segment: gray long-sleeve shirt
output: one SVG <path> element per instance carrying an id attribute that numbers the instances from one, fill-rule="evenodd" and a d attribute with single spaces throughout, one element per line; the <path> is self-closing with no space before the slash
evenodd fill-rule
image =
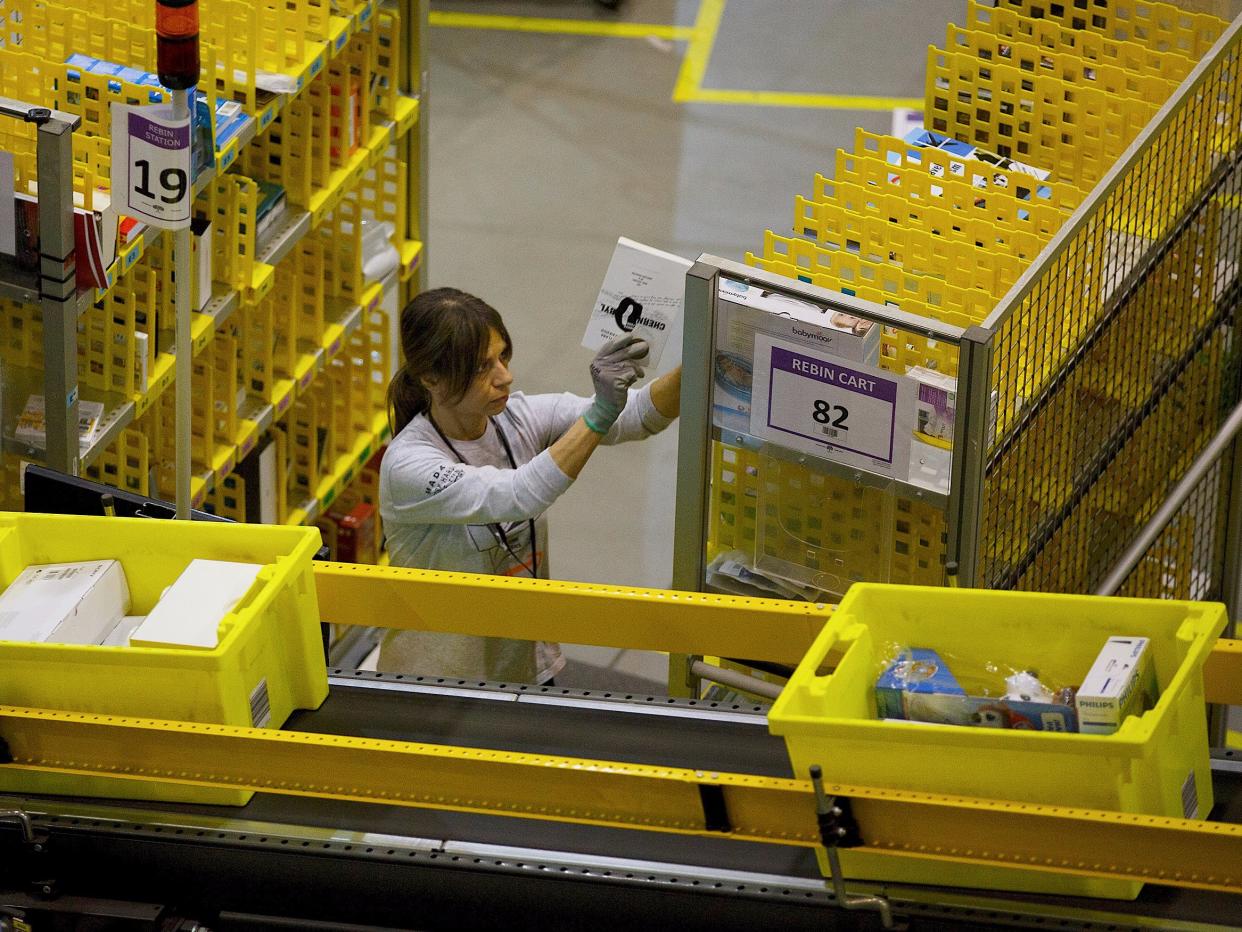
<path id="1" fill-rule="evenodd" d="M 542 514 L 573 482 L 555 463 L 547 449 L 587 410 L 592 400 L 568 393 L 532 395 L 514 392 L 505 411 L 490 423 L 479 440 L 452 442 L 466 463 L 460 462 L 424 415 L 417 416 L 391 441 L 380 469 L 380 509 L 392 565 L 492 574 L 527 576 L 532 562 L 529 519 L 536 519 L 540 577 L 548 578 L 547 533 Z M 565 664 L 557 644 L 423 632 L 397 632 L 388 636 L 381 650 L 380 669 L 385 671 L 522 682 L 542 682 L 554 676 Z M 608 444 L 644 439 L 672 423 L 655 409 L 648 386 L 631 393 L 625 410 L 602 442 Z M 496 427 L 503 431 L 518 467 L 512 469 Z M 491 525 L 499 525 L 509 546 L 504 547 Z"/>

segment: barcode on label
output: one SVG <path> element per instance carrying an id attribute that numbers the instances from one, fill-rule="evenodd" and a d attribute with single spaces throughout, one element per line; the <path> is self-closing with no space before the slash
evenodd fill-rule
<path id="1" fill-rule="evenodd" d="M 838 437 L 838 430 L 834 428 L 823 426 L 820 431 L 826 436 L 834 439 Z"/>
<path id="2" fill-rule="evenodd" d="M 271 715 L 270 703 L 266 679 L 261 679 L 250 695 L 250 710 L 252 727 L 261 728 L 266 727 L 270 721 Z"/>
<path id="3" fill-rule="evenodd" d="M 1199 805 L 1194 771 L 1192 769 L 1183 784 L 1181 793 L 1184 817 L 1188 819 L 1197 819 L 1199 810 Z"/>

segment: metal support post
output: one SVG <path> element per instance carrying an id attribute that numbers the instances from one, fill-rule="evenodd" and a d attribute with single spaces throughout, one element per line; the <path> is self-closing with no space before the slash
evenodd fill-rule
<path id="1" fill-rule="evenodd" d="M 991 401 L 991 333 L 980 327 L 971 327 L 964 332 L 960 341 L 957 395 L 958 405 L 954 433 L 950 485 L 950 501 L 947 525 L 946 565 L 956 564 L 956 584 L 971 587 L 981 585 L 978 553 L 983 492 L 984 469 L 993 416 Z"/>
<path id="2" fill-rule="evenodd" d="M 27 120 L 37 123 L 37 167 L 39 182 L 38 212 L 40 228 L 40 296 L 43 318 L 45 441 L 47 465 L 71 475 L 78 475 L 79 465 L 77 356 L 76 268 L 74 249 L 74 222 L 72 152 L 72 131 L 74 124 L 55 118 L 49 110 L 36 108 L 27 115 Z"/>
<path id="3" fill-rule="evenodd" d="M 427 179 L 429 160 L 429 87 L 427 67 L 427 27 L 429 12 L 429 0 L 409 0 L 402 10 L 402 40 L 405 53 L 401 57 L 399 82 L 402 92 L 419 98 L 418 116 L 412 139 L 408 133 L 404 154 L 407 176 L 407 235 L 422 243 L 418 269 L 401 296 L 403 304 L 427 287 L 428 247 L 427 241 L 429 198 Z"/>
<path id="4" fill-rule="evenodd" d="M 697 262 L 687 273 L 686 282 L 682 360 L 681 412 L 679 422 L 678 466 L 675 523 L 673 588 L 685 591 L 701 591 L 704 583 L 704 546 L 706 531 L 711 423 L 712 331 L 717 282 L 715 268 Z"/>
<path id="5" fill-rule="evenodd" d="M 705 554 L 711 425 L 712 352 L 717 286 L 717 269 L 698 261 L 687 273 L 684 312 L 681 402 L 680 412 L 673 566 L 673 588 L 685 591 L 700 591 L 704 588 Z M 690 657 L 670 654 L 669 690 L 671 695 L 698 695 L 698 678 L 690 671 Z"/>
<path id="6" fill-rule="evenodd" d="M 1230 458 L 1230 467 L 1227 473 L 1222 494 L 1227 496 L 1228 508 L 1224 534 L 1224 561 L 1221 597 L 1226 605 L 1229 621 L 1221 637 L 1232 638 L 1236 635 L 1238 617 L 1242 610 L 1242 440 L 1234 438 Z M 1209 743 L 1211 747 L 1222 747 L 1226 745 L 1229 727 L 1229 706 L 1210 704 L 1208 717 Z"/>
<path id="7" fill-rule="evenodd" d="M 176 468 L 176 518 L 189 520 L 191 507 L 191 470 L 192 362 L 191 329 L 192 234 L 188 224 L 174 231 L 175 307 L 175 416 Z M 174 118 L 190 121 L 190 110 L 196 89 L 192 86 L 187 89 L 171 91 Z"/>
<path id="8" fill-rule="evenodd" d="M 830 883 L 838 905 L 847 910 L 867 909 L 878 911 L 884 929 L 895 928 L 890 902 L 883 897 L 871 896 L 854 896 L 846 892 L 838 850 L 842 845 L 854 846 L 859 844 L 857 826 L 843 801 L 828 796 L 824 788 L 822 770 L 819 765 L 812 765 L 809 772 L 815 796 L 817 820 L 830 869 Z"/>

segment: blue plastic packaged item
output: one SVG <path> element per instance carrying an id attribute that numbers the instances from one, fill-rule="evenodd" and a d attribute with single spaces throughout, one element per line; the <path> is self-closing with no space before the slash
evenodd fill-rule
<path id="1" fill-rule="evenodd" d="M 196 95 L 192 115 L 192 129 L 194 136 L 192 151 L 192 176 L 196 178 L 202 171 L 215 166 L 215 152 L 226 145 L 229 140 L 238 134 L 248 118 L 239 105 L 223 98 L 218 100 L 215 114 L 211 114 L 206 94 L 200 91 Z M 65 61 L 71 68 L 68 75 L 70 81 L 81 80 L 74 71 L 107 75 L 120 81 L 152 88 L 148 103 L 160 103 L 161 86 L 157 74 L 78 53 L 74 53 Z M 113 90 L 120 90 L 119 83 Z"/>
<path id="2" fill-rule="evenodd" d="M 904 695 L 908 693 L 939 694 L 965 696 L 965 691 L 936 651 L 923 648 L 905 649 L 885 670 L 876 681 L 876 694 L 877 710 L 880 718 L 907 719 Z"/>
<path id="3" fill-rule="evenodd" d="M 1072 700 L 1066 701 L 1044 687 L 1033 674 L 1021 673 L 1007 678 L 1008 691 L 998 695 L 970 695 L 937 652 L 927 648 L 903 648 L 894 660 L 889 663 L 876 681 L 876 705 L 879 718 L 947 725 L 1040 731 L 1073 732 L 1079 731 L 1077 715 Z M 987 692 L 972 679 L 972 692 Z"/>

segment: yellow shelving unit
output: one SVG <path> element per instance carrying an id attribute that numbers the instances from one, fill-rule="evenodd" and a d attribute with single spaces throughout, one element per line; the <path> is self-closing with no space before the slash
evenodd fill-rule
<path id="1" fill-rule="evenodd" d="M 426 207 L 425 40 L 427 0 L 365 1 L 328 7 L 312 0 L 252 4 L 236 0 L 204 0 L 202 7 L 202 73 L 198 89 L 214 112 L 219 102 L 236 103 L 245 114 L 240 128 L 216 145 L 215 163 L 195 177 L 195 215 L 211 223 L 211 299 L 193 315 L 193 503 L 247 521 L 239 467 L 268 438 L 277 445 L 280 523 L 310 523 L 329 509 L 388 438 L 383 392 L 395 364 L 390 317 L 422 283 Z M 77 368 L 80 397 L 106 406 L 96 437 L 70 466 L 108 483 L 153 496 L 172 496 L 174 362 L 171 239 L 151 227 L 119 244 L 104 288 L 78 294 Z M 73 138 L 75 199 L 97 209 L 108 194 L 109 102 L 163 102 L 166 90 L 126 79 L 154 69 L 154 3 L 129 0 L 110 5 L 106 23 L 82 0 L 5 0 L 5 9 L 25 25 L 20 41 L 0 48 L 0 93 L 30 96 L 82 120 Z M 39 309 L 5 298 L 0 303 L 8 337 L 0 348 L 8 396 L 38 392 L 44 360 Z M 43 460 L 41 452 L 17 442 L 5 422 L 0 507 L 20 509 L 18 472 L 23 462 Z M 0 147 L 16 153 L 18 189 L 33 189 L 37 181 L 32 131 L 15 122 L 0 129 Z M 363 278 L 362 231 L 365 223 L 391 223 L 390 260 L 377 281 Z M 260 229 L 257 216 L 264 182 L 282 185 L 285 211 L 269 229 Z M 136 72 L 100 74 L 76 55 L 107 61 Z"/>

